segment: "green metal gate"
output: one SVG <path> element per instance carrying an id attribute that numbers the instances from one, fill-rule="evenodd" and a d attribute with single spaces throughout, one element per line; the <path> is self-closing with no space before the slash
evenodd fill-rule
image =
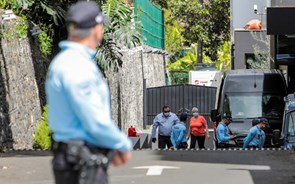
<path id="1" fill-rule="evenodd" d="M 145 39 L 144 38 L 144 43 L 152 47 L 157 48 L 164 49 L 165 47 L 165 40 L 164 19 L 164 13 L 162 9 L 156 6 L 149 0 L 135 0 L 134 6 L 135 14 L 136 16 L 137 14 L 137 20 L 140 20 L 142 23 L 142 33 Z"/>

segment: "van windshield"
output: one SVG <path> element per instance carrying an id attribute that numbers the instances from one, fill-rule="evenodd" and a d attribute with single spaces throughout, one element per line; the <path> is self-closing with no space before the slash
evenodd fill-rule
<path id="1" fill-rule="evenodd" d="M 265 95 L 259 94 L 226 94 L 224 99 L 224 103 L 223 112 L 227 114 L 231 114 L 232 118 L 247 118 L 266 117 L 270 117 L 277 118 L 281 117 L 284 109 L 284 104 L 283 100 L 280 96 L 276 95 L 272 95 L 266 94 Z"/>

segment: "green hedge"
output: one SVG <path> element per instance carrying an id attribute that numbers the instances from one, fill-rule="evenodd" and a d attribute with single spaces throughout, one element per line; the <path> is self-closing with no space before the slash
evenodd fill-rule
<path id="1" fill-rule="evenodd" d="M 47 115 L 48 111 L 48 107 L 46 105 L 44 108 L 44 111 L 42 115 L 42 120 L 40 124 L 36 127 L 34 138 L 33 136 L 34 143 L 33 147 L 37 149 L 49 149 L 51 145 L 51 136 L 52 132 L 49 127 L 48 123 L 48 119 Z"/>

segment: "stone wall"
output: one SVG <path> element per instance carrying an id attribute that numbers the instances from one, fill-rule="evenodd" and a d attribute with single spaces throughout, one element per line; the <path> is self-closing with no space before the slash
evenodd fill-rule
<path id="1" fill-rule="evenodd" d="M 34 42 L 33 38 L 28 39 L 28 37 L 20 39 L 16 33 L 16 26 L 20 20 L 17 19 L 10 20 L 5 20 L 1 22 L 2 29 L 1 32 L 0 57 L 0 150 L 3 148 L 13 148 L 17 149 L 32 148 L 33 143 L 32 139 L 36 125 L 41 121 L 41 104 L 39 90 L 38 88 L 43 88 L 39 86 L 40 82 L 36 80 L 36 76 L 38 76 L 45 71 L 38 69 L 42 61 L 36 57 L 36 52 L 31 52 L 37 47 L 34 45 L 30 46 L 30 42 Z M 34 64 L 34 61 L 39 61 L 40 63 Z M 38 74 L 34 72 L 38 70 Z"/>
<path id="2" fill-rule="evenodd" d="M 111 92 L 112 100 L 112 114 L 114 120 L 122 130 L 126 132 L 130 125 L 134 125 L 139 132 L 143 129 L 143 92 L 144 88 L 143 84 L 143 80 L 146 79 L 147 87 L 152 87 L 161 86 L 165 85 L 165 65 L 163 53 L 159 50 L 153 49 L 149 47 L 145 46 L 143 47 L 138 47 L 131 50 L 123 51 L 123 65 L 119 72 L 115 73 L 111 72 L 107 73 L 107 77 L 109 84 Z"/>
<path id="3" fill-rule="evenodd" d="M 19 39 L 17 35 L 15 26 L 19 23 L 14 19 L 1 22 L 2 29 L 0 51 L 0 150 L 3 148 L 13 148 L 17 149 L 32 148 L 33 142 L 32 138 L 36 127 L 41 120 L 41 108 L 46 104 L 45 99 L 44 83 L 47 65 L 45 59 L 42 57 L 38 47 L 38 40 L 29 34 L 27 38 Z M 112 110 L 113 119 L 125 133 L 130 125 L 134 125 L 139 132 L 143 127 L 143 82 L 146 78 L 147 87 L 165 86 L 165 63 L 163 54 L 165 54 L 163 51 L 144 46 L 129 50 L 122 50 L 123 54 L 123 65 L 118 73 L 112 72 L 107 73 L 107 79 L 111 90 Z"/>

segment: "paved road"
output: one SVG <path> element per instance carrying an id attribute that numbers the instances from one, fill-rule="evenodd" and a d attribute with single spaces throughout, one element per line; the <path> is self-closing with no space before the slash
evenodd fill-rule
<path id="1" fill-rule="evenodd" d="M 255 150 L 251 151 L 231 150 L 189 151 L 191 150 L 175 151 L 138 150 L 133 152 L 133 158 L 129 164 L 123 167 L 110 167 L 110 184 L 162 184 L 166 183 L 177 184 L 185 183 L 190 184 L 200 183 L 205 184 L 210 183 L 227 184 L 236 183 L 243 184 L 260 183 L 264 184 L 277 183 L 295 184 L 295 155 L 294 151 Z M 51 155 L 47 152 L 17 152 L 19 153 L 0 154 L 0 184 L 54 184 L 50 166 Z M 148 168 L 141 168 L 148 166 L 155 166 L 148 172 Z M 161 166 L 172 167 L 161 171 Z"/>

